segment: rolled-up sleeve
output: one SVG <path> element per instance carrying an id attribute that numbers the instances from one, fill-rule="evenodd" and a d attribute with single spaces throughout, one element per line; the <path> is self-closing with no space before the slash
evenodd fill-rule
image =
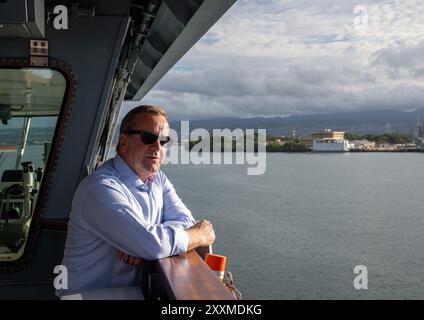
<path id="1" fill-rule="evenodd" d="M 189 239 L 187 233 L 179 227 L 171 224 L 164 224 L 150 225 L 140 217 L 144 216 L 136 211 L 135 207 L 131 205 L 130 199 L 128 197 L 119 185 L 103 183 L 94 185 L 87 189 L 83 201 L 79 202 L 83 209 L 79 211 L 84 213 L 80 218 L 85 227 L 91 232 L 125 253 L 149 260 L 152 260 L 185 253 L 187 249 Z"/>

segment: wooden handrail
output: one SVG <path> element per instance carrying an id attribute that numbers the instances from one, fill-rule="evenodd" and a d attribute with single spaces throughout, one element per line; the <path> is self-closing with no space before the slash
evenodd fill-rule
<path id="1" fill-rule="evenodd" d="M 192 250 L 186 254 L 157 260 L 157 269 L 167 295 L 172 300 L 235 300 L 235 298 L 217 276 L 200 257 L 196 252 Z"/>

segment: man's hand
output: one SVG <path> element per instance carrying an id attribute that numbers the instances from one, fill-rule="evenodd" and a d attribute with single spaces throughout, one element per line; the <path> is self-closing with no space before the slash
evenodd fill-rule
<path id="1" fill-rule="evenodd" d="M 214 242 L 215 238 L 215 234 L 213 229 L 213 225 L 207 220 L 202 220 L 197 223 L 189 228 L 185 230 L 189 237 L 189 242 L 187 251 L 194 249 L 201 246 L 209 246 Z"/>

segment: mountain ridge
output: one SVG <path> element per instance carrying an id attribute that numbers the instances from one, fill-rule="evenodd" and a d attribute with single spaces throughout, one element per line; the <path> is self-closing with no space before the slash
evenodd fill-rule
<path id="1" fill-rule="evenodd" d="M 222 129 L 227 128 L 233 130 L 237 128 L 246 129 L 267 129 L 267 133 L 273 135 L 291 135 L 294 129 L 297 136 L 307 136 L 310 132 L 321 131 L 328 128 L 337 131 L 344 131 L 357 134 L 372 134 L 394 133 L 414 135 L 418 116 L 423 123 L 424 118 L 424 109 L 419 109 L 409 112 L 393 110 L 365 111 L 342 113 L 315 114 L 313 115 L 297 115 L 282 117 L 265 117 L 243 118 L 219 118 L 190 120 L 189 125 L 191 131 L 197 128 L 203 128 L 209 131 L 213 129 Z M 170 121 L 170 127 L 180 133 L 180 120 Z"/>

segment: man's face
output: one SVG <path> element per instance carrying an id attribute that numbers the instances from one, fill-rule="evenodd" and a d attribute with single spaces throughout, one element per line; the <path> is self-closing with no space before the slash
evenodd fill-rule
<path id="1" fill-rule="evenodd" d="M 140 178 L 144 181 L 153 173 L 159 169 L 166 153 L 165 146 L 161 147 L 159 139 L 152 144 L 143 143 L 139 134 L 128 134 L 120 133 L 120 151 L 119 153 L 131 168 L 137 173 Z M 148 132 L 160 136 L 169 136 L 169 126 L 165 117 L 146 113 L 140 113 L 135 116 L 131 130 Z"/>

